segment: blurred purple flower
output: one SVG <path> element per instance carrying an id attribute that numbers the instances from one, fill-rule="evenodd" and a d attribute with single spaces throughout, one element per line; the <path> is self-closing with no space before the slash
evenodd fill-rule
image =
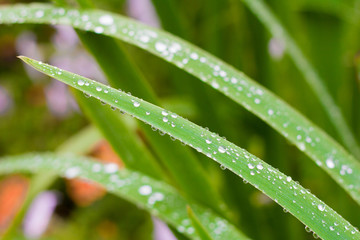
<path id="1" fill-rule="evenodd" d="M 79 40 L 73 28 L 69 26 L 58 25 L 53 27 L 56 29 L 56 33 L 52 38 L 52 42 L 58 51 L 63 51 L 70 50 L 70 51 L 77 47 Z"/>
<path id="2" fill-rule="evenodd" d="M 16 41 L 16 50 L 19 55 L 23 55 L 37 60 L 39 61 L 43 61 L 44 59 L 44 54 L 42 48 L 38 46 L 36 36 L 33 32 L 26 31 L 21 34 L 18 37 Z M 35 70 L 27 64 L 23 63 L 26 71 L 28 75 L 32 80 L 36 82 L 39 80 L 45 79 L 46 77 L 45 75 Z"/>
<path id="3" fill-rule="evenodd" d="M 154 232 L 154 240 L 177 240 L 177 239 L 169 228 L 165 223 L 158 219 L 154 217 L 153 216 Z"/>
<path id="4" fill-rule="evenodd" d="M 150 0 L 127 0 L 127 14 L 131 17 L 136 19 L 150 26 L 157 27 L 161 26 L 160 25 L 159 20 L 153 5 L 152 4 Z"/>
<path id="5" fill-rule="evenodd" d="M 285 49 L 285 44 L 283 41 L 283 40 L 276 38 L 271 38 L 268 45 L 268 50 L 271 57 L 275 60 L 280 60 L 283 56 Z"/>
<path id="6" fill-rule="evenodd" d="M 66 26 L 59 26 L 55 28 L 57 33 L 52 37 L 52 42 L 56 48 L 56 52 L 51 56 L 50 63 L 51 64 L 69 71 L 83 76 L 101 81 L 104 81 L 105 78 L 92 57 L 85 51 L 79 47 L 79 43 L 78 38 L 75 32 L 72 27 Z"/>
<path id="7" fill-rule="evenodd" d="M 58 198 L 56 193 L 51 191 L 47 191 L 41 193 L 35 198 L 30 207 L 25 217 L 23 224 L 24 235 L 29 238 L 39 238 L 46 230 L 50 221 L 56 206 L 58 202 Z"/>
<path id="8" fill-rule="evenodd" d="M 75 109 L 77 111 L 78 107 L 68 90 L 66 85 L 65 84 L 58 81 L 53 80 L 45 89 L 45 95 L 47 102 L 48 107 L 52 114 L 60 118 L 64 118 L 68 116 Z"/>
<path id="9" fill-rule="evenodd" d="M 0 86 L 0 115 L 4 115 L 5 114 L 10 110 L 13 105 L 13 103 L 12 99 L 11 99 L 9 94 L 6 89 Z"/>
<path id="10" fill-rule="evenodd" d="M 84 51 L 80 49 L 73 49 L 72 51 L 64 52 L 58 52 L 53 55 L 52 56 L 49 62 L 51 64 L 68 71 L 93 79 L 101 82 L 105 82 L 105 78 L 103 74 L 99 68 L 96 63 L 90 55 Z"/>

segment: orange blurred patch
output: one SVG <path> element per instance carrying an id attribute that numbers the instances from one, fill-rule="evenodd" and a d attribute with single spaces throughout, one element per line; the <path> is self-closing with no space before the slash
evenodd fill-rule
<path id="1" fill-rule="evenodd" d="M 23 176 L 17 175 L 7 177 L 0 182 L 0 233 L 4 231 L 7 227 L 18 211 L 25 199 L 26 194 L 29 186 L 29 180 Z"/>
<path id="2" fill-rule="evenodd" d="M 104 196 L 106 192 L 104 188 L 97 184 L 88 181 L 77 179 L 71 179 L 66 181 L 67 191 L 72 200 L 79 206 L 89 206 L 94 202 L 100 199 Z M 101 140 L 96 146 L 89 155 L 99 159 L 100 162 L 105 163 L 116 163 L 120 168 L 124 166 L 120 159 L 113 150 L 108 142 Z"/>

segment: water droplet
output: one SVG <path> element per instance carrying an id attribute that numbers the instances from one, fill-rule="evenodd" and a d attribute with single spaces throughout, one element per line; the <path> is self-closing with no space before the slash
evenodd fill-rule
<path id="1" fill-rule="evenodd" d="M 249 169 L 254 169 L 254 165 L 250 163 L 248 165 Z"/>
<path id="2" fill-rule="evenodd" d="M 79 79 L 77 83 L 79 86 L 83 86 L 85 83 L 83 80 Z"/>
<path id="3" fill-rule="evenodd" d="M 305 227 L 305 231 L 307 232 L 311 232 L 311 231 L 310 227 L 306 226 Z"/>
<path id="4" fill-rule="evenodd" d="M 332 231 L 336 230 L 335 229 L 333 226 L 331 226 L 328 228 Z"/>
<path id="5" fill-rule="evenodd" d="M 190 56 L 191 59 L 196 60 L 197 60 L 199 56 L 198 55 L 197 53 L 191 53 Z"/>
<path id="6" fill-rule="evenodd" d="M 165 51 L 167 47 L 166 44 L 165 44 L 161 42 L 157 42 L 155 45 L 155 49 L 160 52 L 164 52 Z"/>
<path id="7" fill-rule="evenodd" d="M 150 41 L 150 37 L 146 35 L 143 35 L 139 37 L 140 41 L 144 42 L 145 43 L 149 42 Z"/>
<path id="8" fill-rule="evenodd" d="M 163 122 L 166 122 L 164 123 L 168 122 L 168 118 L 167 117 L 163 117 Z"/>
<path id="9" fill-rule="evenodd" d="M 136 101 L 135 100 L 133 104 L 135 108 L 136 107 L 139 107 L 140 105 L 140 103 Z"/>
<path id="10" fill-rule="evenodd" d="M 289 176 L 286 178 L 287 182 L 289 182 L 293 179 Z"/>
<path id="11" fill-rule="evenodd" d="M 204 141 L 208 144 L 211 144 L 213 142 L 209 139 L 207 139 Z"/>
<path id="12" fill-rule="evenodd" d="M 113 20 L 112 16 L 108 15 L 104 15 L 100 17 L 99 20 L 100 24 L 108 26 L 112 24 L 113 24 L 114 20 Z"/>
<path id="13" fill-rule="evenodd" d="M 146 195 L 150 195 L 152 192 L 152 187 L 148 185 L 144 185 L 140 187 L 138 191 L 140 194 L 146 196 Z"/>
<path id="14" fill-rule="evenodd" d="M 324 211 L 325 210 L 325 206 L 323 204 L 319 204 L 318 207 L 318 208 L 320 211 Z"/>
<path id="15" fill-rule="evenodd" d="M 225 166 L 221 164 L 220 167 L 221 170 L 226 170 L 226 166 Z"/>
<path id="16" fill-rule="evenodd" d="M 226 149 L 224 147 L 220 146 L 219 145 L 218 150 L 220 153 L 225 153 L 226 151 Z"/>
<path id="17" fill-rule="evenodd" d="M 167 112 L 163 111 L 162 110 L 162 115 L 165 116 L 169 115 L 168 114 Z"/>
<path id="18" fill-rule="evenodd" d="M 274 111 L 271 109 L 268 110 L 268 115 L 270 115 L 270 116 L 274 114 Z"/>
<path id="19" fill-rule="evenodd" d="M 263 169 L 263 165 L 259 164 L 255 167 L 257 167 L 257 169 L 262 170 Z"/>
<path id="20" fill-rule="evenodd" d="M 328 168 L 333 169 L 335 166 L 335 164 L 332 158 L 329 158 L 326 160 L 326 164 Z"/>
<path id="21" fill-rule="evenodd" d="M 70 167 L 72 168 L 68 168 L 65 172 L 65 174 L 64 174 L 66 178 L 71 179 L 77 177 L 80 172 L 80 169 L 77 167 Z"/>
<path id="22" fill-rule="evenodd" d="M 105 164 L 104 167 L 104 171 L 107 173 L 114 173 L 118 171 L 118 165 L 114 163 L 107 163 L 109 164 Z"/>
<path id="23" fill-rule="evenodd" d="M 104 32 L 104 29 L 103 28 L 98 26 L 99 27 L 95 27 L 94 30 L 95 33 L 100 34 Z"/>
<path id="24" fill-rule="evenodd" d="M 290 212 L 285 208 L 283 208 L 283 212 L 286 213 Z"/>
<path id="25" fill-rule="evenodd" d="M 44 16 L 44 12 L 40 10 L 36 12 L 35 15 L 36 18 L 40 18 Z"/>
<path id="26" fill-rule="evenodd" d="M 150 112 L 146 112 L 146 115 L 150 115 Z"/>
<path id="27" fill-rule="evenodd" d="M 100 171 L 102 167 L 102 165 L 98 163 L 95 163 L 92 167 L 92 171 L 95 172 L 100 172 Z"/>
<path id="28" fill-rule="evenodd" d="M 97 86 L 96 89 L 96 91 L 101 91 L 103 89 L 99 86 Z"/>

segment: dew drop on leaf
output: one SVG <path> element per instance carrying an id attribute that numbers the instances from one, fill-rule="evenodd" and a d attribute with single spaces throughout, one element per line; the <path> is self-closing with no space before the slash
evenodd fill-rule
<path id="1" fill-rule="evenodd" d="M 224 147 L 220 146 L 219 145 L 218 150 L 220 153 L 225 153 L 226 151 L 226 149 Z"/>
<path id="2" fill-rule="evenodd" d="M 148 185 L 144 185 L 140 187 L 138 191 L 140 194 L 146 196 L 151 194 L 152 192 L 152 187 Z"/>
<path id="3" fill-rule="evenodd" d="M 134 107 L 139 107 L 140 105 L 140 103 L 136 101 L 133 103 Z"/>
<path id="4" fill-rule="evenodd" d="M 83 80 L 79 79 L 77 83 L 79 86 L 83 86 L 85 83 Z"/>
<path id="5" fill-rule="evenodd" d="M 320 211 L 324 211 L 325 210 L 325 206 L 323 204 L 319 204 L 318 207 L 318 208 Z"/>
<path id="6" fill-rule="evenodd" d="M 328 158 L 326 161 L 326 163 L 327 167 L 331 169 L 335 167 L 335 164 L 332 158 Z"/>
<path id="7" fill-rule="evenodd" d="M 118 165 L 114 163 L 109 163 L 105 165 L 104 166 L 104 171 L 107 173 L 114 173 L 118 171 Z"/>
<path id="8" fill-rule="evenodd" d="M 65 172 L 65 177 L 69 179 L 71 179 L 77 177 L 80 172 L 80 169 L 77 167 L 70 167 L 72 168 L 68 168 Z"/>
<path id="9" fill-rule="evenodd" d="M 113 24 L 114 20 L 113 20 L 112 16 L 108 15 L 104 15 L 100 17 L 99 20 L 100 24 L 108 26 L 112 24 Z"/>

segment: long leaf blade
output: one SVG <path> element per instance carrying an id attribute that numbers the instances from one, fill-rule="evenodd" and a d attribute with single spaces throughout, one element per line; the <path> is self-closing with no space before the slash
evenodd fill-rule
<path id="1" fill-rule="evenodd" d="M 144 49 L 174 64 L 197 77 L 240 104 L 266 122 L 306 154 L 331 176 L 341 187 L 345 189 L 356 202 L 360 205 L 360 163 L 341 146 L 323 131 L 279 98 L 242 73 L 200 49 L 182 40 L 164 32 L 146 26 L 124 17 L 99 10 L 78 10 L 54 7 L 46 4 L 30 4 L 28 5 L 16 5 L 0 8 L 0 23 L 43 23 L 71 25 L 76 28 L 115 37 Z"/>
<path id="2" fill-rule="evenodd" d="M 70 154 L 65 155 L 49 153 L 43 153 L 41 154 L 28 154 L 17 156 L 4 157 L 0 158 L 0 173 L 4 174 L 20 172 L 30 172 L 34 173 L 42 171 L 52 171 L 62 176 L 69 178 L 77 177 L 99 183 L 109 191 L 140 206 L 175 227 L 178 231 L 191 238 L 196 239 L 200 239 L 191 223 L 187 213 L 187 208 L 188 202 L 181 196 L 171 186 L 153 179 L 141 173 L 124 169 L 120 170 L 114 169 L 111 164 L 105 165 L 95 161 L 91 158 L 78 156 Z M 208 232 L 214 239 L 235 239 L 244 240 L 249 239 L 240 232 L 233 226 L 229 222 L 210 211 L 206 210 L 202 207 L 195 204 L 200 221 L 203 219 L 202 224 L 213 224 L 215 228 L 206 227 Z"/>
<path id="3" fill-rule="evenodd" d="M 307 190 L 287 176 L 255 156 L 213 133 L 173 113 L 140 99 L 100 83 L 32 59 L 25 57 L 20 58 L 31 66 L 40 71 L 71 86 L 97 98 L 113 106 L 118 108 L 179 140 L 219 163 L 247 181 L 285 208 L 322 238 L 325 239 L 356 239 L 360 237 L 360 233 L 355 228 L 332 209 L 313 195 Z"/>
<path id="4" fill-rule="evenodd" d="M 243 0 L 243 1 L 273 35 L 285 42 L 287 51 L 297 67 L 300 70 L 309 86 L 313 90 L 323 107 L 335 129 L 348 149 L 353 152 L 355 156 L 360 157 L 360 148 L 353 133 L 350 129 L 340 109 L 335 102 L 319 75 L 306 58 L 301 50 L 293 39 L 279 21 L 262 0 Z"/>

